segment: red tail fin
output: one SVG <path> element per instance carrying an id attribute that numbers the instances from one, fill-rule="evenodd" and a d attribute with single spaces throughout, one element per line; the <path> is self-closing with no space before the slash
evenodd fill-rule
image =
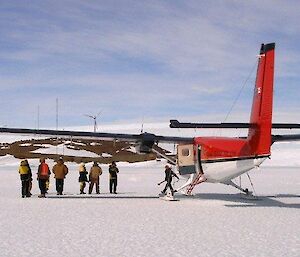
<path id="1" fill-rule="evenodd" d="M 250 120 L 251 128 L 250 126 L 248 137 L 252 151 L 256 155 L 263 155 L 270 154 L 271 140 L 272 118 L 273 92 L 274 68 L 274 57 L 275 43 L 265 44 L 267 45 L 262 44 L 259 57 L 255 87 L 252 106 L 252 110 Z"/>

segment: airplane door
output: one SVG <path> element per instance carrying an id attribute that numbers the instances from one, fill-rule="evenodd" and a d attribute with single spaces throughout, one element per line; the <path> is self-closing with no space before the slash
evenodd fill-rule
<path id="1" fill-rule="evenodd" d="M 185 145 L 178 145 L 177 148 L 178 168 L 180 174 L 183 175 L 196 173 L 195 160 L 196 159 L 194 155 L 194 145 L 192 144 L 189 144 Z"/>

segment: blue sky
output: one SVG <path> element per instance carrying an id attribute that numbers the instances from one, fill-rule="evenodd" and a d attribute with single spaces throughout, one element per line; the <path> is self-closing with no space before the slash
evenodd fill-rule
<path id="1" fill-rule="evenodd" d="M 0 0 L 0 88 L 1 98 L 0 125 L 16 127 L 37 127 L 37 106 L 40 110 L 40 127 L 55 127 L 56 115 L 56 97 L 59 102 L 59 127 L 88 125 L 92 122 L 83 114 L 95 114 L 102 110 L 99 123 L 127 121 L 142 121 L 167 120 L 177 118 L 186 121 L 223 121 L 250 73 L 251 74 L 228 121 L 247 121 L 249 113 L 255 76 L 256 57 L 261 43 L 276 42 L 276 68 L 274 112 L 274 120 L 283 121 L 286 116 L 289 122 L 298 122 L 300 108 L 298 104 L 300 80 L 300 25 L 299 21 L 300 5 L 299 1 L 170 1 L 129 1 L 125 0 L 113 1 L 88 1 L 84 0 L 60 1 L 8 1 Z"/>

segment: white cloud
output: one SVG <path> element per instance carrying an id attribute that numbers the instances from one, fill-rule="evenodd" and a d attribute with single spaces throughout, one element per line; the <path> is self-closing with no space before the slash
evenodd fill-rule
<path id="1" fill-rule="evenodd" d="M 216 108 L 215 101 L 218 100 L 218 108 L 223 109 L 229 108 L 239 89 L 255 63 L 260 42 L 277 41 L 276 77 L 281 79 L 276 82 L 276 87 L 283 88 L 286 79 L 299 80 L 299 27 L 298 16 L 300 5 L 294 0 L 288 5 L 283 1 L 218 1 L 186 1 L 182 2 L 148 1 L 81 1 L 35 1 L 30 5 L 16 1 L 5 2 L 0 10 L 0 20 L 3 25 L 0 31 L 0 62 L 1 66 L 0 91 L 7 96 L 0 103 L 4 106 L 0 118 L 9 121 L 9 115 L 3 113 L 9 111 L 18 112 L 33 109 L 38 103 L 43 108 L 49 110 L 48 114 L 54 116 L 53 100 L 59 95 L 67 105 L 64 111 L 89 112 L 103 105 L 111 115 L 111 119 L 133 118 L 135 114 L 140 117 L 146 114 L 152 116 L 186 115 L 189 108 L 193 116 L 199 108 L 202 112 Z M 252 100 L 252 92 L 242 98 L 241 106 L 245 106 L 246 98 Z M 295 104 L 295 100 L 291 100 L 289 104 Z M 33 118 L 26 115 L 28 121 Z"/>
<path id="2" fill-rule="evenodd" d="M 213 94 L 218 94 L 225 91 L 226 89 L 226 87 L 222 87 L 214 86 L 211 87 L 207 86 L 193 86 L 192 89 L 193 90 L 197 92 L 198 93 L 202 93 L 210 95 Z"/>

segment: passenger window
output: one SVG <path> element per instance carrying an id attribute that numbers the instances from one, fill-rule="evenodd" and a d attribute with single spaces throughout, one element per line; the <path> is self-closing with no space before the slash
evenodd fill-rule
<path id="1" fill-rule="evenodd" d="M 190 155 L 190 150 L 188 148 L 184 148 L 183 150 L 182 148 L 182 156 L 185 156 L 186 157 Z"/>

